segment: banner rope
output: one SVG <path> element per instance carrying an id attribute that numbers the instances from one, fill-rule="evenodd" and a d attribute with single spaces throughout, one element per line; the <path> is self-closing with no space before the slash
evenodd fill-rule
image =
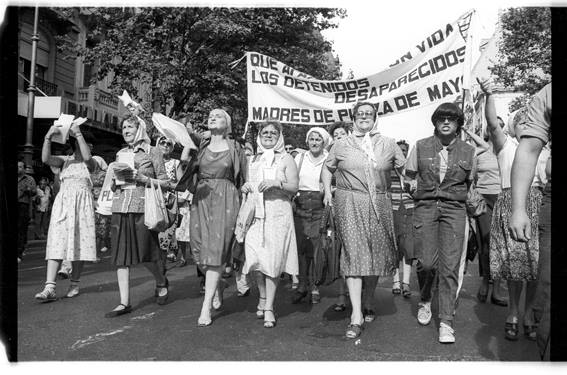
<path id="1" fill-rule="evenodd" d="M 245 57 L 246 59 L 247 54 L 246 52 L 242 57 L 230 63 L 229 62 L 229 67 L 232 71 Z"/>

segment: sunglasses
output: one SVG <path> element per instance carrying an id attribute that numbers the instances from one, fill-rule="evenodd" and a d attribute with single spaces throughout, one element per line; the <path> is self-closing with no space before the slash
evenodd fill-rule
<path id="1" fill-rule="evenodd" d="M 443 122 L 447 121 L 452 122 L 457 122 L 458 118 L 459 117 L 453 116 L 440 116 L 436 118 L 437 123 L 438 122 Z"/>

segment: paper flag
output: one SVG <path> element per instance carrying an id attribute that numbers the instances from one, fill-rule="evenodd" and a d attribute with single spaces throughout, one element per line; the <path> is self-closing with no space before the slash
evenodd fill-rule
<path id="1" fill-rule="evenodd" d="M 69 135 L 69 130 L 72 124 L 75 115 L 61 114 L 58 120 L 54 120 L 54 125 L 59 128 L 59 132 L 54 134 L 51 138 L 52 141 L 57 143 L 64 144 L 66 143 Z"/>
<path id="2" fill-rule="evenodd" d="M 185 125 L 166 116 L 159 113 L 153 113 L 152 118 L 153 123 L 156 128 L 161 134 L 177 143 L 189 148 L 197 149 L 189 134 Z"/>

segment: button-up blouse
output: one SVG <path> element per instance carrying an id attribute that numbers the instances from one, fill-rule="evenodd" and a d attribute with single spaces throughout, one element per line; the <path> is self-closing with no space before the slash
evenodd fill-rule
<path id="1" fill-rule="evenodd" d="M 147 144 L 142 144 L 131 148 L 127 147 L 119 151 L 119 153 L 126 152 L 134 152 L 134 168 L 137 169 L 139 174 L 155 179 L 162 180 L 168 180 L 162 153 L 157 147 L 153 147 Z M 114 192 L 112 207 L 112 213 L 143 213 L 145 204 L 145 184 L 137 182 L 134 189 L 122 189 L 119 185 Z"/>

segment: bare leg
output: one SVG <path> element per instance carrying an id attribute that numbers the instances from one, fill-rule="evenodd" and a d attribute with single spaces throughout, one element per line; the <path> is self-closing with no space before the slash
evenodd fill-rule
<path id="1" fill-rule="evenodd" d="M 495 299 L 499 299 L 500 300 L 505 298 L 503 297 L 502 296 L 502 292 L 500 279 L 493 279 L 493 284 L 492 295 Z M 488 287 L 488 278 L 486 282 L 487 284 Z"/>
<path id="2" fill-rule="evenodd" d="M 516 323 L 519 316 L 519 302 L 523 286 L 523 281 L 508 281 L 509 297 L 509 309 L 508 316 L 505 322 L 512 323 Z"/>
<path id="3" fill-rule="evenodd" d="M 129 299 L 129 266 L 117 267 L 117 276 L 119 288 L 120 296 L 120 304 L 125 305 L 123 306 L 119 305 L 114 310 L 116 311 L 124 309 L 124 306 L 128 306 L 130 302 Z"/>
<path id="4" fill-rule="evenodd" d="M 363 320 L 362 309 L 361 305 L 362 291 L 362 277 L 347 277 L 346 282 L 349 292 L 350 299 L 352 307 L 351 323 L 356 324 L 362 324 Z"/>
<path id="5" fill-rule="evenodd" d="M 60 260 L 56 260 L 51 259 L 47 260 L 47 270 L 46 281 L 55 284 L 56 279 L 58 270 L 62 261 Z"/>
<path id="6" fill-rule="evenodd" d="M 266 276 L 265 277 L 266 301 L 265 309 L 264 314 L 264 327 L 271 328 L 275 326 L 276 320 L 274 310 L 274 302 L 277 288 L 279 280 L 279 277 L 273 278 Z"/>
<path id="7" fill-rule="evenodd" d="M 224 265 L 215 267 L 210 266 L 206 268 L 205 277 L 205 294 L 200 316 L 197 323 L 205 324 L 211 321 L 211 315 L 212 303 L 213 297 L 217 289 L 222 270 L 224 269 Z"/>
<path id="8" fill-rule="evenodd" d="M 255 274 L 256 278 L 256 282 L 258 289 L 259 293 L 259 297 L 258 310 L 260 310 L 260 306 L 263 311 L 266 307 L 266 278 L 264 274 L 256 270 Z"/>
<path id="9" fill-rule="evenodd" d="M 338 286 L 338 291 L 339 293 L 337 301 L 337 305 L 340 306 L 344 306 L 346 303 L 346 283 L 344 278 L 341 278 L 337 280 Z"/>
<path id="10" fill-rule="evenodd" d="M 406 264 L 405 259 L 403 259 L 401 263 L 403 263 L 403 283 L 409 285 L 410 283 L 411 272 L 412 266 L 411 264 Z"/>

